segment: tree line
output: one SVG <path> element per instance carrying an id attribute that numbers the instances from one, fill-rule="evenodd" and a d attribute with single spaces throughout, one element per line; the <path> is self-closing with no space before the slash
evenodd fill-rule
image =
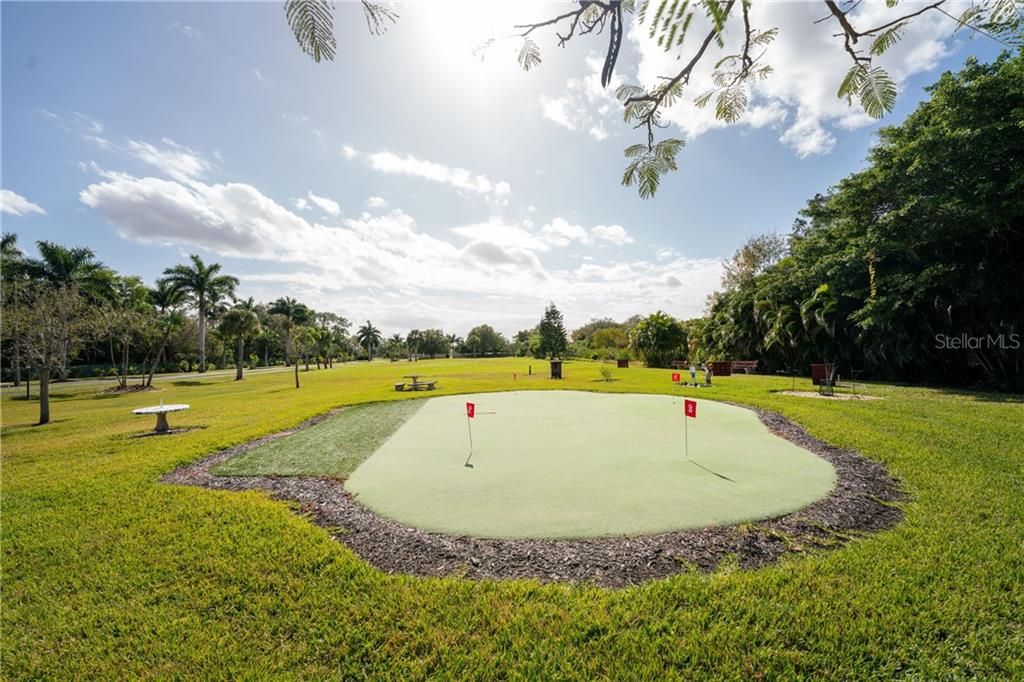
<path id="1" fill-rule="evenodd" d="M 836 362 L 841 372 L 862 371 L 865 375 L 888 380 L 1018 388 L 1024 385 L 1024 179 L 1024 56 L 1005 54 L 989 65 L 970 59 L 960 73 L 946 73 L 928 91 L 932 95 L 899 125 L 883 128 L 864 168 L 806 204 L 788 237 L 759 237 L 747 243 L 729 263 L 721 291 L 712 297 L 705 317 L 688 324 L 701 352 L 718 358 L 762 358 L 773 368 L 803 370 L 809 362 Z"/>

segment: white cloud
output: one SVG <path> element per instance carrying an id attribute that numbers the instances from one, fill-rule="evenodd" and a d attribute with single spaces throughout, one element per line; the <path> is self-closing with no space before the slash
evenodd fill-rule
<path id="1" fill-rule="evenodd" d="M 386 208 L 388 204 L 382 197 L 376 196 L 372 196 L 367 199 L 365 203 L 367 208 L 376 209 L 382 208 Z"/>
<path id="2" fill-rule="evenodd" d="M 169 177 L 184 182 L 201 177 L 209 168 L 207 161 L 197 152 L 187 147 L 179 145 L 169 138 L 162 138 L 165 148 L 159 148 L 149 143 L 139 141 L 129 140 L 127 150 L 137 158 L 159 169 Z"/>
<path id="3" fill-rule="evenodd" d="M 538 251 L 547 251 L 550 243 L 542 237 L 534 234 L 520 226 L 507 224 L 499 218 L 493 218 L 486 222 L 460 226 L 450 229 L 455 234 L 471 241 L 486 242 L 507 248 L 528 249 Z"/>
<path id="4" fill-rule="evenodd" d="M 436 236 L 420 232 L 413 217 L 398 209 L 351 219 L 329 218 L 330 224 L 312 221 L 269 198 L 248 183 L 208 183 L 196 178 L 178 180 L 105 171 L 79 194 L 81 202 L 103 216 L 126 239 L 209 251 L 219 256 L 249 259 L 249 274 L 241 274 L 243 293 L 265 300 L 294 294 L 316 309 L 334 311 L 353 319 L 370 319 L 390 333 L 416 326 L 439 326 L 463 334 L 472 326 L 486 321 L 508 334 L 535 323 L 548 300 L 556 300 L 571 326 L 603 314 L 620 318 L 661 308 L 681 317 L 697 316 L 720 278 L 721 262 L 677 257 L 665 261 L 585 262 L 574 268 L 558 268 L 546 263 L 554 240 L 581 243 L 622 236 L 614 225 L 586 230 L 565 220 L 552 220 L 546 233 L 492 219 L 478 224 L 461 226 Z M 260 272 L 259 263 L 274 264 Z"/>
<path id="5" fill-rule="evenodd" d="M 569 130 L 585 132 L 598 141 L 606 139 L 609 135 L 607 126 L 613 123 L 619 106 L 612 93 L 623 83 L 619 75 L 614 74 L 608 88 L 601 87 L 600 76 L 603 64 L 603 56 L 591 52 L 586 59 L 588 73 L 585 77 L 568 79 L 561 94 L 556 97 L 542 96 L 540 101 L 543 117 Z"/>
<path id="6" fill-rule="evenodd" d="M 259 69 L 254 68 L 252 71 L 253 75 L 261 82 L 265 80 L 263 75 Z"/>
<path id="7" fill-rule="evenodd" d="M 307 195 L 308 200 L 318 207 L 326 213 L 332 216 L 337 216 L 341 213 L 340 205 L 335 201 L 327 197 L 319 196 L 308 190 Z"/>
<path id="8" fill-rule="evenodd" d="M 598 225 L 593 228 L 591 233 L 595 239 L 608 242 L 620 246 L 632 243 L 634 240 L 628 233 L 624 227 L 617 224 L 611 225 Z"/>
<path id="9" fill-rule="evenodd" d="M 557 217 L 542 227 L 540 233 L 541 238 L 546 242 L 554 246 L 562 247 L 567 246 L 574 241 L 576 241 L 586 244 L 590 244 L 590 236 L 585 228 L 579 225 L 570 224 L 567 220 Z"/>
<path id="10" fill-rule="evenodd" d="M 20 216 L 32 213 L 37 213 L 42 215 L 46 215 L 45 209 L 11 190 L 5 189 L 0 189 L 0 212 Z"/>
<path id="11" fill-rule="evenodd" d="M 301 211 L 305 211 L 312 210 L 312 207 L 309 202 L 306 198 L 296 198 L 293 203 L 296 209 Z"/>
<path id="12" fill-rule="evenodd" d="M 346 144 L 341 150 L 346 159 L 362 159 L 372 169 L 383 173 L 407 175 L 449 185 L 459 189 L 484 195 L 493 195 L 497 197 L 507 197 L 511 191 L 510 184 L 504 181 L 493 182 L 485 175 L 477 174 L 463 168 L 453 167 L 440 163 L 420 159 L 408 154 L 402 155 L 387 151 L 372 153 L 361 152 Z"/>
<path id="13" fill-rule="evenodd" d="M 829 153 L 834 147 L 836 140 L 834 136 L 823 128 L 818 117 L 801 110 L 798 114 L 796 122 L 784 132 L 779 140 L 793 148 L 799 158 L 804 158 L 814 155 Z"/>

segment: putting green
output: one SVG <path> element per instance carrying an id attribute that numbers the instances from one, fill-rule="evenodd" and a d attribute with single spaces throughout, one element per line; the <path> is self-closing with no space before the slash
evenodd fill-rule
<path id="1" fill-rule="evenodd" d="M 684 458 L 683 399 L 665 395 L 607 394 L 567 391 L 527 391 L 432 398 L 347 478 L 346 487 L 364 506 L 406 525 L 451 534 L 495 538 L 588 537 L 643 534 L 727 524 L 782 515 L 826 496 L 835 484 L 835 472 L 827 461 L 769 432 L 753 411 L 709 400 L 698 400 L 698 418 L 688 422 L 690 462 Z M 474 451 L 471 469 L 463 465 L 469 450 L 465 402 L 475 402 L 477 415 L 472 424 Z"/>

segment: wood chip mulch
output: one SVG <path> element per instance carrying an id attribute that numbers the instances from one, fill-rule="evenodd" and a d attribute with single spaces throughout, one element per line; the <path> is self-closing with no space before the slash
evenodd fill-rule
<path id="1" fill-rule="evenodd" d="M 830 446 L 779 414 L 755 410 L 771 432 L 830 461 L 837 474 L 837 484 L 828 496 L 796 512 L 776 518 L 729 526 L 677 531 L 645 536 L 580 539 L 489 539 L 450 536 L 409 527 L 369 511 L 345 491 L 341 480 L 309 477 L 238 477 L 213 475 L 208 469 L 228 458 L 326 419 L 337 411 L 311 418 L 295 429 L 258 439 L 214 454 L 163 476 L 163 482 L 226 490 L 263 490 L 276 499 L 297 502 L 299 509 L 371 565 L 385 572 L 430 576 L 455 575 L 475 579 L 535 579 L 542 582 L 569 581 L 618 588 L 689 571 L 712 571 L 724 561 L 749 570 L 772 563 L 786 555 L 841 546 L 850 540 L 893 527 L 903 518 L 899 503 L 907 497 L 882 465 L 852 450 Z"/>

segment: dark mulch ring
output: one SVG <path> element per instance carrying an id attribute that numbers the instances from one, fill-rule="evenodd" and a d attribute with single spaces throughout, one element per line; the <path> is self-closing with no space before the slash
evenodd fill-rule
<path id="1" fill-rule="evenodd" d="M 385 572 L 406 573 L 421 576 L 459 576 L 476 579 L 532 578 L 545 582 L 561 581 L 580 582 L 606 587 L 622 587 L 697 569 L 712 572 L 724 559 L 744 568 L 756 568 L 774 562 L 788 553 L 836 547 L 865 534 L 892 528 L 903 518 L 898 503 L 905 498 L 897 481 L 888 475 L 883 466 L 850 449 L 837 448 L 815 438 L 789 420 L 775 413 L 756 410 L 763 423 L 774 433 L 828 460 L 837 471 L 837 485 L 827 497 L 786 516 L 730 526 L 678 531 L 645 536 L 586 539 L 485 539 L 450 536 L 411 528 L 378 515 L 356 502 L 336 479 L 300 477 L 224 477 L 210 474 L 210 467 L 240 453 L 295 431 L 274 434 L 215 454 L 167 474 L 163 482 L 229 490 L 264 490 L 276 499 L 292 501 L 368 563 Z M 306 428 L 332 415 L 337 411 L 309 419 L 297 428 Z"/>

